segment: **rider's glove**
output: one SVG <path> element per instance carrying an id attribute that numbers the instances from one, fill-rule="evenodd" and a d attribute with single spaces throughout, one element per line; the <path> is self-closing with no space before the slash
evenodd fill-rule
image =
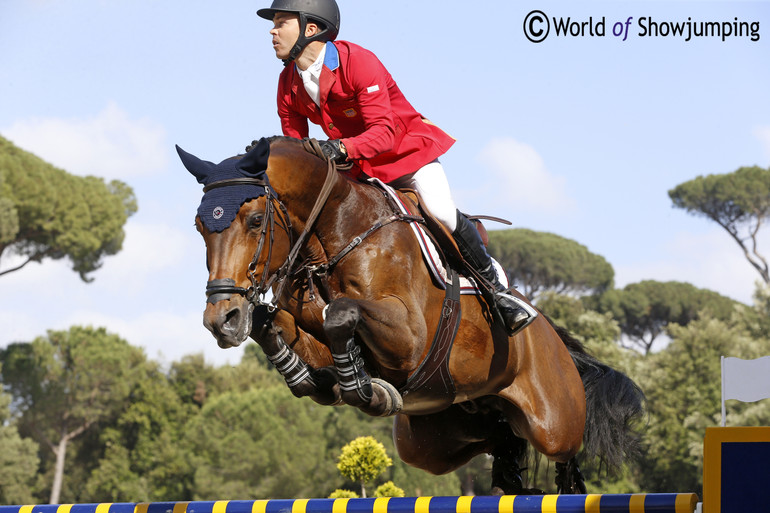
<path id="1" fill-rule="evenodd" d="M 334 140 L 320 141 L 318 142 L 325 157 L 330 160 L 337 163 L 344 163 L 347 159 L 347 152 L 343 143 L 338 139 Z"/>

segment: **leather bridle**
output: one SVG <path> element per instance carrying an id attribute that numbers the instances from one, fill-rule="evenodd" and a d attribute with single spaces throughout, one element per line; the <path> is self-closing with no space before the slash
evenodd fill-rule
<path id="1" fill-rule="evenodd" d="M 240 295 L 255 306 L 266 306 L 271 315 L 277 308 L 277 302 L 284 292 L 289 278 L 300 270 L 295 268 L 301 251 L 331 193 L 337 173 L 338 165 L 327 159 L 327 172 L 323 185 L 302 231 L 295 242 L 287 208 L 269 185 L 266 179 L 246 177 L 222 180 L 212 183 L 203 188 L 204 193 L 210 190 L 221 187 L 245 185 L 257 185 L 264 188 L 266 198 L 259 243 L 246 273 L 251 283 L 248 288 L 238 287 L 234 279 L 228 278 L 207 281 L 206 290 L 207 302 L 215 303 L 220 300 L 229 298 L 234 294 Z M 312 292 L 311 273 L 326 278 L 340 260 L 358 246 L 365 239 L 384 226 L 395 221 L 416 222 L 424 222 L 422 217 L 403 214 L 395 207 L 394 214 L 378 222 L 356 237 L 336 255 L 323 264 L 307 268 Z M 287 233 L 291 248 L 286 259 L 280 267 L 271 275 L 269 270 L 272 257 L 277 210 L 281 211 L 279 227 Z M 257 264 L 266 244 L 268 253 L 261 275 L 257 280 Z M 321 154 L 317 141 L 312 140 L 306 141 L 306 149 L 317 155 Z M 270 303 L 264 302 L 264 295 L 276 284 L 277 286 Z"/>
<path id="2" fill-rule="evenodd" d="M 288 277 L 294 273 L 299 254 L 330 194 L 337 169 L 332 162 L 328 161 L 327 173 L 324 183 L 309 217 L 302 232 L 294 242 L 293 233 L 288 211 L 283 203 L 274 192 L 265 179 L 245 177 L 218 181 L 204 187 L 203 193 L 216 188 L 231 186 L 256 185 L 265 188 L 265 209 L 263 213 L 260 236 L 257 248 L 247 270 L 247 276 L 252 284 L 247 288 L 236 286 L 234 279 L 228 278 L 207 281 L 206 289 L 207 301 L 213 303 L 223 299 L 228 299 L 234 294 L 240 295 L 256 306 L 265 305 L 270 313 L 276 310 L 278 300 L 284 292 Z M 270 274 L 277 209 L 281 211 L 278 226 L 287 233 L 291 249 L 287 258 L 274 274 Z M 257 278 L 257 263 L 266 245 L 267 247 L 267 256 L 261 276 Z M 278 287 L 269 303 L 264 301 L 265 295 L 276 283 Z"/>

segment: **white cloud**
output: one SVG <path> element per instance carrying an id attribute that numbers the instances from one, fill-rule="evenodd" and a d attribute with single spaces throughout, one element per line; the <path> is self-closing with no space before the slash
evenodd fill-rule
<path id="1" fill-rule="evenodd" d="M 753 129 L 753 134 L 760 142 L 762 146 L 764 152 L 765 158 L 768 160 L 763 164 L 770 165 L 770 126 L 760 126 Z"/>
<path id="2" fill-rule="evenodd" d="M 575 202 L 568 196 L 565 177 L 553 174 L 546 167 L 542 158 L 533 147 L 510 138 L 497 138 L 491 140 L 481 151 L 478 158 L 490 171 L 487 179 L 494 182 L 491 186 L 498 193 L 491 197 L 504 198 L 510 211 L 526 211 L 530 213 L 540 212 L 550 214 L 563 213 L 574 208 Z M 526 194 L 516 194 L 516 191 L 527 191 Z M 499 191 L 509 191 L 509 194 L 500 194 Z M 515 202 L 510 198 L 515 194 Z"/>
<path id="3" fill-rule="evenodd" d="M 169 270 L 173 271 L 184 265 L 188 255 L 193 254 L 197 256 L 203 251 L 194 245 L 199 235 L 191 229 L 186 233 L 165 224 L 142 224 L 129 220 L 125 227 L 126 235 L 121 252 L 105 258 L 103 267 L 96 274 L 97 281 L 102 285 L 114 290 L 119 289 L 126 293 L 132 293 L 154 287 L 146 282 L 150 279 L 163 279 L 153 276 Z"/>
<path id="4" fill-rule="evenodd" d="M 616 287 L 621 288 L 627 284 L 647 280 L 688 282 L 697 287 L 712 290 L 747 304 L 752 304 L 755 284 L 761 278 L 757 272 L 744 257 L 740 249 L 722 229 L 716 228 L 703 234 L 681 233 L 662 246 L 659 260 L 619 265 L 614 265 L 616 273 Z M 765 239 L 759 239 L 760 252 L 770 257 L 770 241 L 765 233 Z"/>
<path id="5" fill-rule="evenodd" d="M 18 146 L 73 174 L 99 176 L 108 179 L 126 179 L 131 177 L 161 173 L 166 168 L 166 134 L 164 128 L 150 119 L 133 119 L 117 105 L 111 102 L 94 117 L 71 119 L 47 118 L 31 118 L 18 121 L 0 131 Z"/>
<path id="6" fill-rule="evenodd" d="M 104 326 L 109 332 L 117 334 L 131 344 L 143 348 L 149 358 L 165 364 L 180 360 L 185 355 L 203 353 L 208 362 L 219 365 L 228 364 L 235 364 L 240 361 L 245 345 L 253 342 L 249 340 L 237 348 L 223 349 L 218 346 L 213 336 L 207 331 L 202 322 L 203 301 L 199 311 L 180 314 L 162 310 L 145 312 L 135 317 L 121 315 L 117 317 L 90 311 L 76 312 L 69 317 L 64 326 L 83 325 Z"/>
<path id="7" fill-rule="evenodd" d="M 116 255 L 105 258 L 104 266 L 93 274 L 93 283 L 82 282 L 67 260 L 46 260 L 42 263 L 31 263 L 22 269 L 0 277 L 0 327 L 0 348 L 15 341 L 30 341 L 50 330 L 66 330 L 73 325 L 102 326 L 133 344 L 145 348 L 148 357 L 168 363 L 188 354 L 203 352 L 207 360 L 216 364 L 237 363 L 243 350 L 224 350 L 218 347 L 214 339 L 202 325 L 202 313 L 205 306 L 204 288 L 207 275 L 203 259 L 203 249 L 196 232 L 190 228 L 188 233 L 168 225 L 136 222 L 132 219 L 127 224 L 123 250 Z M 3 268 L 7 269 L 22 262 L 22 257 L 3 257 Z"/>
<path id="8" fill-rule="evenodd" d="M 46 259 L 41 263 L 31 262 L 21 269 L 1 277 L 3 285 L 8 287 L 46 290 L 48 294 L 77 294 L 82 287 L 86 294 L 95 292 L 119 293 L 124 296 L 154 288 L 148 280 L 155 280 L 155 286 L 170 286 L 163 282 L 162 274 L 173 274 L 176 279 L 183 266 L 190 261 L 189 255 L 195 255 L 194 262 L 200 265 L 193 268 L 205 273 L 202 261 L 202 244 L 196 244 L 198 237 L 193 230 L 187 233 L 163 224 L 142 224 L 129 220 L 125 226 L 126 235 L 121 251 L 114 255 L 104 257 L 102 267 L 90 275 L 95 281 L 89 284 L 83 283 L 76 272 L 72 270 L 69 259 L 54 260 Z M 3 255 L 0 270 L 7 270 L 24 262 L 25 258 L 13 255 Z"/>

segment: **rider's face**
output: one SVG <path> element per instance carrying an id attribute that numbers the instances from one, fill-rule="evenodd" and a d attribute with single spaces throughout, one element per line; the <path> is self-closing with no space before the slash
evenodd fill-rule
<path id="1" fill-rule="evenodd" d="M 288 13 L 283 13 L 279 12 L 274 15 L 273 20 L 274 26 L 270 33 L 272 36 L 272 45 L 276 53 L 276 57 L 280 59 L 287 59 L 293 46 L 297 42 L 299 35 L 299 19 L 297 15 Z"/>

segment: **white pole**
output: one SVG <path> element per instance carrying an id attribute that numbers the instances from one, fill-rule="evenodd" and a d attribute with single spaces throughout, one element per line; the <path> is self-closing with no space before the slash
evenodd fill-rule
<path id="1" fill-rule="evenodd" d="M 725 395 L 725 357 L 721 355 L 721 426 L 724 427 L 726 426 L 726 418 Z"/>

